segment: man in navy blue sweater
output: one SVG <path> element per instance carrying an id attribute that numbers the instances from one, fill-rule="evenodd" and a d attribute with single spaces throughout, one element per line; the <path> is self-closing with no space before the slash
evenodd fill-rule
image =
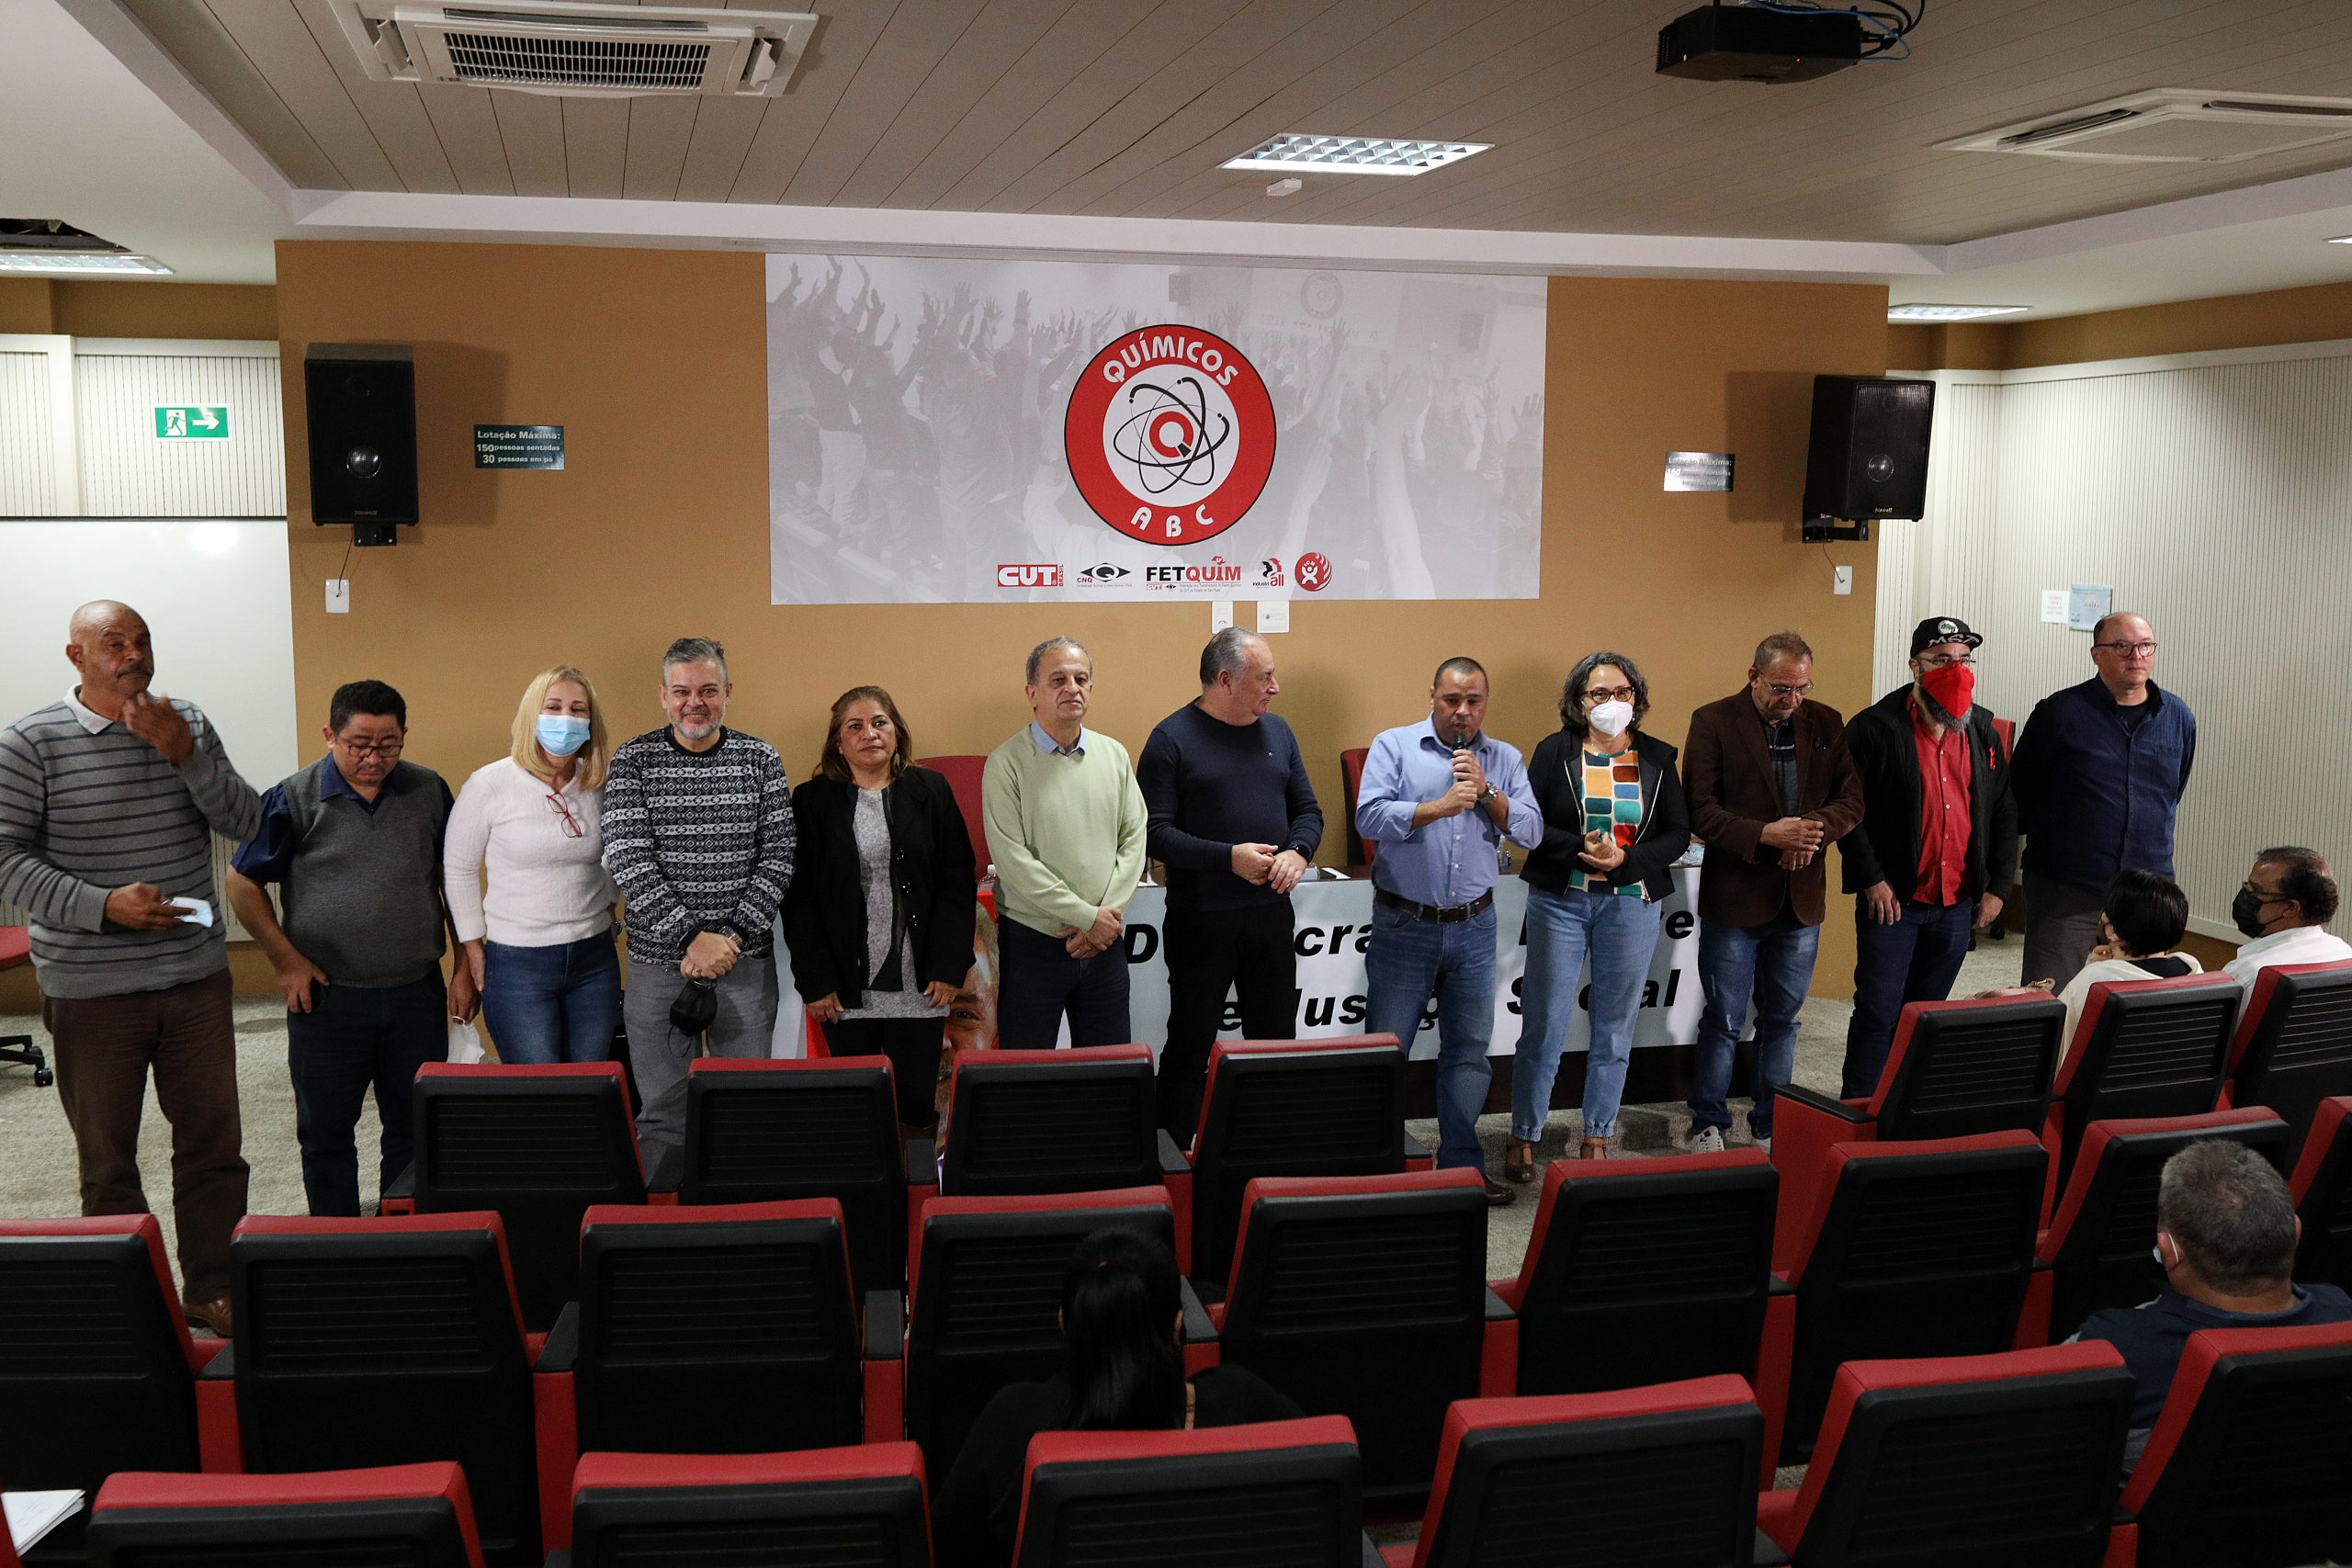
<path id="1" fill-rule="evenodd" d="M 1297 994 L 1290 894 L 1303 877 L 1319 843 L 1323 822 L 1295 736 L 1285 722 L 1267 711 L 1279 688 L 1270 646 L 1255 634 L 1230 627 L 1216 632 L 1201 654 L 1201 696 L 1159 722 L 1144 747 L 1136 773 L 1147 810 L 1147 852 L 1166 867 L 1167 900 L 1163 935 L 1170 995 L 1168 1041 L 1158 1069 L 1159 1119 L 1182 1145 L 1197 1122 L 1209 1050 L 1221 1027 L 1227 991 L 1238 990 L 1244 1036 L 1288 1039 L 1295 1031 Z"/>
<path id="2" fill-rule="evenodd" d="M 2129 611 L 2102 616 L 2093 630 L 2091 652 L 2098 674 L 2037 703 L 2017 744 L 2013 776 L 2026 842 L 2023 983 L 2050 979 L 2062 991 L 2098 944 L 2103 893 L 2119 872 L 2129 868 L 2172 877 L 2175 817 L 2194 761 L 2197 724 L 2187 704 L 2151 679 L 2157 642 L 2147 619 Z"/>

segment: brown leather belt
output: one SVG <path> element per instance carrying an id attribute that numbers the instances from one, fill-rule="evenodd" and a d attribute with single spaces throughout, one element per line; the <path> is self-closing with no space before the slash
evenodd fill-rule
<path id="1" fill-rule="evenodd" d="M 1495 892 L 1491 888 L 1465 905 L 1444 907 L 1424 905 L 1383 889 L 1375 889 L 1375 903 L 1398 910 L 1422 920 L 1437 923 L 1458 923 L 1473 918 L 1492 905 Z"/>

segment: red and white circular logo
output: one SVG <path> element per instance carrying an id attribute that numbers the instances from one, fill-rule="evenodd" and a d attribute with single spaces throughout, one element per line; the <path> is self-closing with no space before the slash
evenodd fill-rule
<path id="1" fill-rule="evenodd" d="M 1277 428 L 1266 386 L 1256 369 L 1232 344 L 1199 329 L 1173 325 L 1141 328 L 1119 337 L 1098 353 L 1077 379 L 1065 412 L 1065 448 L 1074 484 L 1094 513 L 1122 536 L 1160 546 L 1187 546 L 1209 539 L 1238 522 L 1262 492 L 1273 463 Z"/>
<path id="2" fill-rule="evenodd" d="M 1319 592 L 1330 583 L 1333 570 L 1330 560 L 1320 552 L 1306 552 L 1296 558 L 1294 569 L 1296 584 L 1308 592 Z"/>

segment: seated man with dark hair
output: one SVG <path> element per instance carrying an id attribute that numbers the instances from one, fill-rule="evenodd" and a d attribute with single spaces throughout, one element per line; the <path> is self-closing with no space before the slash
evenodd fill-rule
<path id="1" fill-rule="evenodd" d="M 2155 1251 L 2167 1282 L 2154 1299 L 2135 1308 L 2105 1310 L 2089 1317 L 2075 1338 L 2114 1344 L 2139 1384 L 2125 1455 L 2127 1473 L 2137 1462 L 2163 1406 L 2189 1336 L 2202 1329 L 2302 1326 L 2352 1321 L 2352 1298 L 2333 1284 L 2297 1285 L 2290 1276 L 2301 1229 L 2286 1183 L 2260 1154 L 2238 1143 L 2207 1139 L 2191 1145 L 2167 1160 L 2161 1173 Z"/>
<path id="2" fill-rule="evenodd" d="M 2261 851 L 2232 906 L 2233 922 L 2247 939 L 2224 969 L 2251 992 L 2259 971 L 2273 966 L 2343 961 L 2352 957 L 2352 946 L 2324 929 L 2338 910 L 2338 887 L 2328 862 L 2314 850 L 2297 846 L 2277 846 Z"/>

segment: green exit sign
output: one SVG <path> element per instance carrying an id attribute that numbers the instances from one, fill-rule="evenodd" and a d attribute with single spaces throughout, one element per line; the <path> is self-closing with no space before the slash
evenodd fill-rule
<path id="1" fill-rule="evenodd" d="M 166 440 L 227 439 L 230 434 L 229 409 L 225 406 L 156 406 L 153 410 L 155 437 Z"/>

